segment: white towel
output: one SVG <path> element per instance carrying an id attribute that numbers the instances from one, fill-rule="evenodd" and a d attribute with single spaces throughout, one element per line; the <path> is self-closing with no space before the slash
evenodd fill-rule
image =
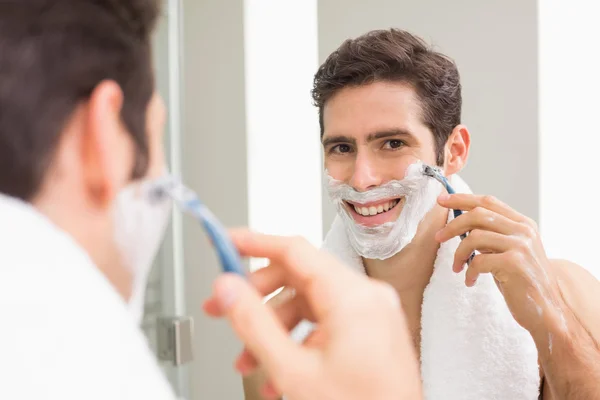
<path id="1" fill-rule="evenodd" d="M 94 399 L 129 400 L 133 399 L 156 400 L 176 399 L 172 389 L 149 347 L 145 337 L 133 320 L 124 300 L 75 240 L 28 204 L 0 194 L 0 314 L 3 318 L 0 365 L 0 399 L 56 399 L 65 400 Z"/>
<path id="2" fill-rule="evenodd" d="M 484 399 L 521 400 L 534 400 L 538 398 L 540 381 L 536 347 L 529 333 L 515 322 L 490 273 L 480 276 L 475 287 L 467 288 L 464 282 L 464 271 L 458 275 L 452 271 L 453 258 L 460 241 L 458 237 L 440 246 L 430 282 L 424 293 L 421 322 L 421 369 L 425 398 L 429 400 L 480 400 Z M 352 268 L 364 274 L 362 259 L 350 246 L 342 220 L 337 216 L 324 242 L 323 248 L 331 252 Z M 451 183 L 457 192 L 472 193 L 461 178 L 454 176 Z M 295 332 L 296 337 L 306 335 L 310 328 L 305 325 Z"/>

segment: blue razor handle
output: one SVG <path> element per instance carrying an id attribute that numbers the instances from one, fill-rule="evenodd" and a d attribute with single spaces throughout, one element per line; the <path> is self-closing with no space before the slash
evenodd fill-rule
<path id="1" fill-rule="evenodd" d="M 446 177 L 445 177 L 435 169 L 427 165 L 423 165 L 423 174 L 430 177 L 435 179 L 441 183 L 445 188 L 449 194 L 456 194 L 456 191 L 452 187 Z M 460 210 L 453 209 L 454 220 L 455 219 L 462 215 L 464 211 Z M 467 237 L 467 233 L 465 233 L 460 236 L 461 240 L 463 240 Z M 475 254 L 473 253 L 470 257 L 468 263 L 474 258 Z"/>
<path id="2" fill-rule="evenodd" d="M 432 177 L 440 182 L 445 188 L 449 194 L 456 194 L 456 191 L 452 187 L 446 177 L 436 172 L 431 168 L 427 168 L 424 173 L 428 176 Z M 463 214 L 462 210 L 453 209 L 454 220 Z M 466 232 L 460 236 L 463 241 L 467 236 Z"/>
<path id="3" fill-rule="evenodd" d="M 206 206 L 196 199 L 187 203 L 185 207 L 188 210 L 201 222 L 216 249 L 223 271 L 227 273 L 234 273 L 239 275 L 245 277 L 246 275 L 242 267 L 241 259 L 237 250 L 230 239 L 224 227 Z"/>
<path id="4" fill-rule="evenodd" d="M 229 236 L 226 229 L 205 204 L 200 201 L 196 193 L 181 183 L 171 176 L 167 176 L 155 184 L 151 193 L 152 198 L 158 201 L 166 195 L 173 199 L 180 209 L 196 218 L 204 228 L 217 252 L 221 265 L 223 271 L 227 273 L 234 273 L 246 278 L 246 276 L 240 256 Z"/>
<path id="5" fill-rule="evenodd" d="M 447 179 L 443 176 L 440 175 L 441 180 L 446 189 L 449 194 L 456 194 L 456 192 L 449 183 Z M 453 209 L 454 220 L 455 219 L 462 215 L 463 211 L 461 210 Z M 467 236 L 466 232 L 460 236 L 463 241 Z"/>

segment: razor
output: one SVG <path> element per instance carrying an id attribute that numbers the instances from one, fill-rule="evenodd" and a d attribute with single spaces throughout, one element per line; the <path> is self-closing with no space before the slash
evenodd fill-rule
<path id="1" fill-rule="evenodd" d="M 170 197 L 177 205 L 179 209 L 189 214 L 199 221 L 204 228 L 217 252 L 223 271 L 227 273 L 233 273 L 246 277 L 239 253 L 230 238 L 225 228 L 204 203 L 201 202 L 197 194 L 172 176 L 167 176 L 156 181 L 152 186 L 150 192 L 151 200 L 155 201 L 159 201 L 166 196 Z"/>
<path id="2" fill-rule="evenodd" d="M 456 194 L 456 191 L 452 187 L 449 182 L 447 178 L 443 176 L 439 170 L 435 168 L 428 165 L 423 165 L 423 174 L 432 178 L 436 180 L 441 183 L 449 194 Z M 463 214 L 462 210 L 453 209 L 454 218 L 457 218 Z M 465 233 L 460 236 L 461 240 L 463 240 L 467 237 L 467 233 Z M 470 257 L 468 263 L 474 258 L 475 254 L 473 253 Z"/>

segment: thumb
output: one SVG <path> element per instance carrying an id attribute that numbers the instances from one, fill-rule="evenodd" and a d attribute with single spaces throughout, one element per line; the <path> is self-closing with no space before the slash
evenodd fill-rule
<path id="1" fill-rule="evenodd" d="M 214 295 L 220 307 L 237 335 L 265 369 L 274 382 L 280 383 L 291 375 L 298 375 L 294 372 L 301 368 L 307 367 L 308 355 L 289 336 L 286 329 L 279 320 L 271 307 L 263 303 L 262 296 L 242 278 L 233 274 L 225 274 L 218 277 L 214 285 Z"/>

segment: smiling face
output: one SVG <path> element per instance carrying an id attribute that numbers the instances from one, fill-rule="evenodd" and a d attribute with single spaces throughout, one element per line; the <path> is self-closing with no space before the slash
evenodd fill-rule
<path id="1" fill-rule="evenodd" d="M 312 96 L 319 113 L 325 165 L 330 179 L 328 191 L 346 228 L 352 246 L 364 258 L 386 259 L 401 251 L 408 243 L 434 241 L 432 232 L 447 221 L 447 210 L 435 206 L 435 192 L 441 191 L 441 185 L 432 179 L 424 179 L 420 162 L 441 168 L 441 173 L 448 177 L 462 169 L 467 159 L 470 140 L 469 132 L 461 123 L 462 101 L 460 79 L 456 65 L 450 58 L 434 50 L 422 39 L 406 31 L 392 29 L 370 31 L 359 37 L 347 40 L 325 60 L 315 75 Z"/>
<path id="2" fill-rule="evenodd" d="M 322 139 L 324 151 L 325 167 L 330 177 L 348 185 L 358 192 L 363 193 L 379 187 L 391 181 L 404 179 L 409 166 L 419 161 L 432 165 L 436 165 L 436 148 L 432 132 L 422 121 L 422 112 L 420 103 L 414 90 L 409 85 L 398 82 L 375 82 L 367 85 L 346 87 L 342 89 L 327 102 L 323 110 L 323 123 L 324 131 Z M 406 204 L 406 196 L 382 198 L 368 202 L 359 202 L 343 198 L 345 208 L 357 224 L 365 226 L 376 226 L 397 220 Z"/>

